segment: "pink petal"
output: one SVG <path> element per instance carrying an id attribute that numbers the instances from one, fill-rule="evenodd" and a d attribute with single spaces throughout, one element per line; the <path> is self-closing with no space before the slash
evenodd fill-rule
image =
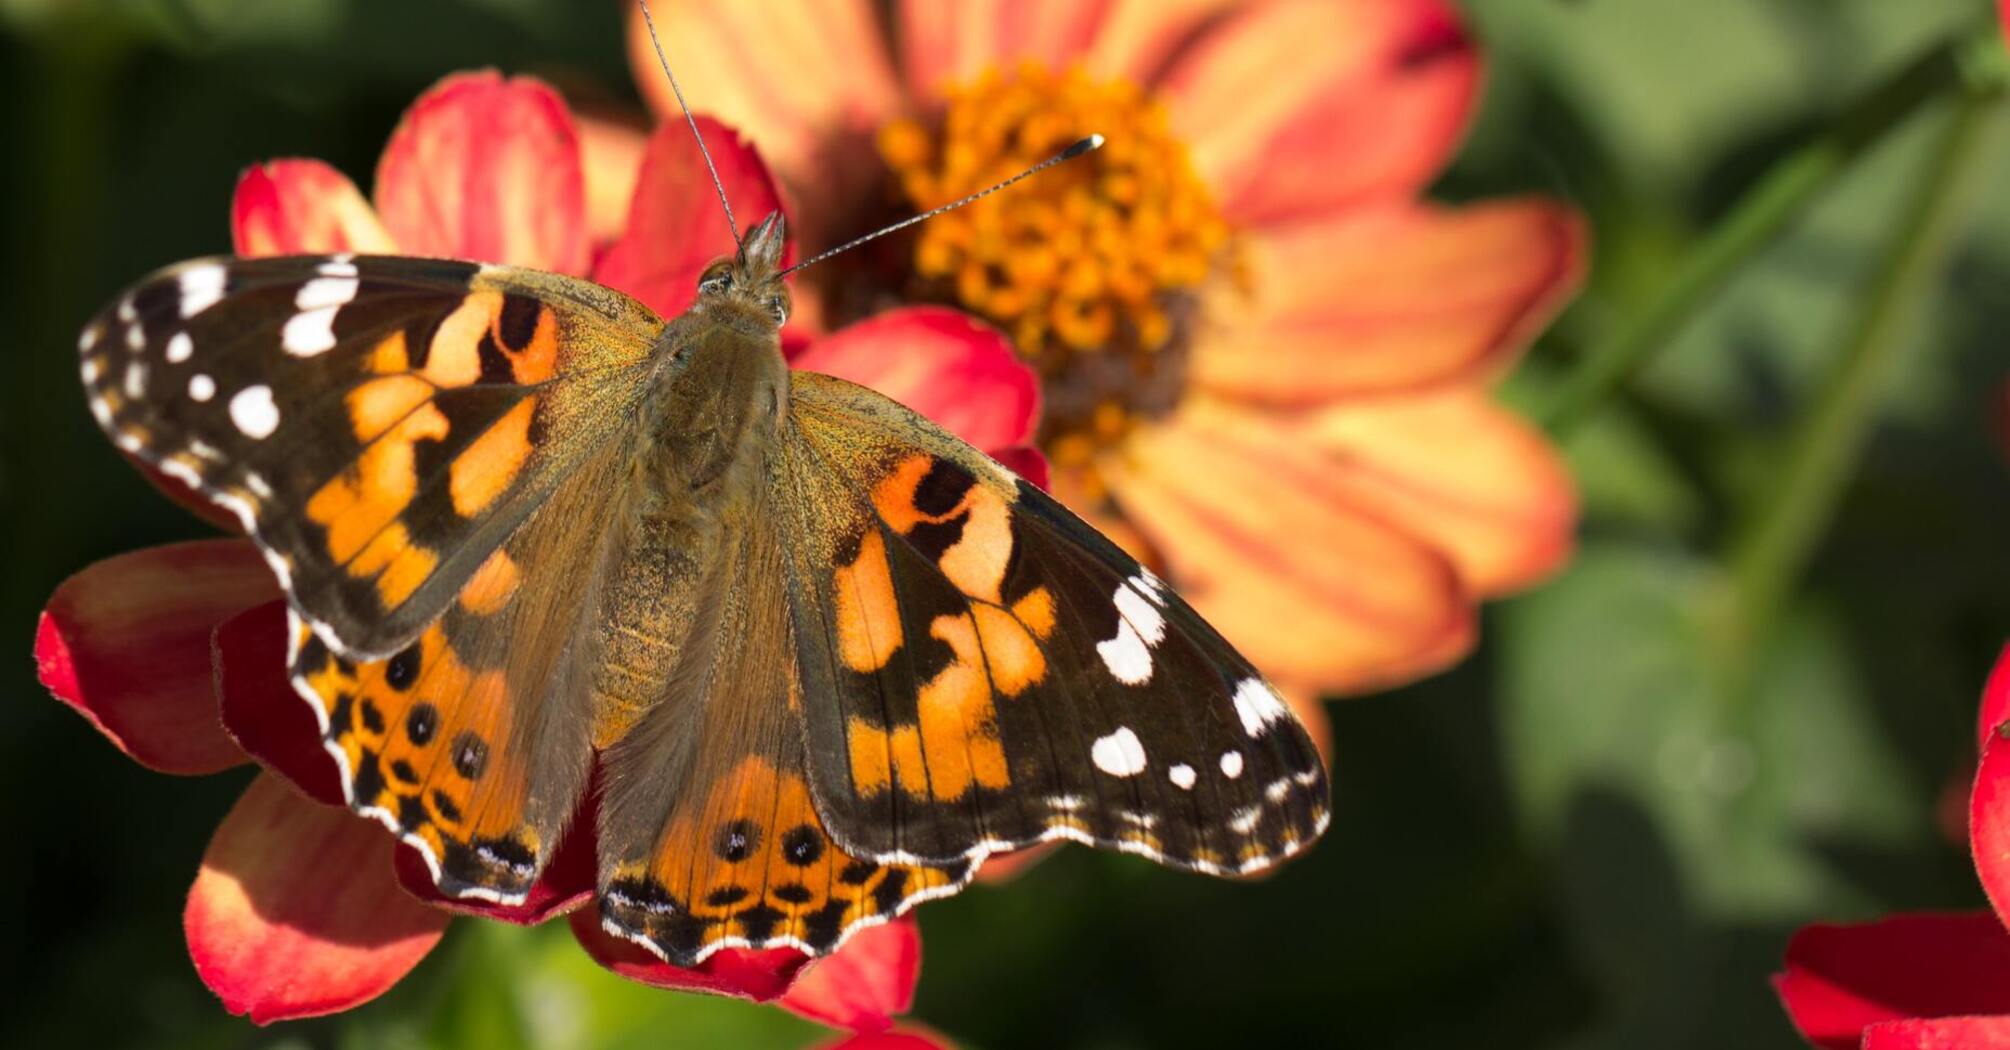
<path id="1" fill-rule="evenodd" d="M 1572 549 L 1577 518 L 1575 488 L 1560 454 L 1539 431 L 1497 406 L 1485 390 L 1465 386 L 1431 394 L 1352 400 L 1305 418 L 1299 427 L 1307 442 L 1333 462 L 1337 483 L 1352 505 L 1374 512 L 1434 544 L 1453 561 L 1467 589 L 1488 597 L 1527 586 L 1561 566 Z"/>
<path id="2" fill-rule="evenodd" d="M 60 584 L 41 614 L 34 648 L 39 680 L 60 700 L 73 708 L 125 753 L 152 770 L 189 775 L 209 773 L 243 763 L 246 758 L 220 724 L 210 667 L 209 634 L 214 625 L 244 608 L 272 599 L 279 591 L 261 557 L 246 540 L 208 540 L 148 548 L 97 562 Z"/>
<path id="3" fill-rule="evenodd" d="M 528 267 L 568 274 L 585 274 L 590 259 L 581 153 L 575 125 L 563 99 L 542 81 L 521 77 L 506 80 L 493 70 L 449 75 L 413 103 L 389 141 L 376 173 L 375 200 L 387 227 L 407 254 L 453 257 Z"/>
<path id="4" fill-rule="evenodd" d="M 664 317 L 675 317 L 694 300 L 697 276 L 709 262 L 732 254 L 736 246 L 698 146 L 684 122 L 665 120 L 648 140 L 625 232 L 598 264 L 593 278 L 642 301 Z M 779 194 L 760 156 L 738 133 L 702 115 L 697 120 L 743 232 L 781 206 Z"/>
<path id="5" fill-rule="evenodd" d="M 1030 441 L 1040 409 L 1038 376 L 1018 358 L 1006 336 L 989 325 L 947 307 L 924 306 L 896 309 L 849 326 L 814 343 L 791 363 L 796 368 L 835 376 L 870 387 L 923 414 L 980 449 L 1003 449 Z"/>
<path id="6" fill-rule="evenodd" d="M 236 744 L 266 767 L 286 778 L 298 790 L 327 806 L 342 806 L 345 801 L 338 764 L 324 748 L 318 718 L 309 703 L 294 689 L 286 672 L 287 620 L 284 602 L 275 600 L 246 610 L 217 625 L 210 641 L 222 723 Z"/>
<path id="7" fill-rule="evenodd" d="M 1461 382 L 1489 382 L 1503 372 L 1573 293 L 1581 280 L 1586 252 L 1584 225 L 1573 210 L 1552 202 L 1530 199 L 1451 208 L 1406 204 L 1339 213 L 1251 235 L 1245 259 L 1253 292 L 1225 292 L 1210 301 L 1210 333 L 1194 347 L 1193 382 L 1237 399 L 1282 407 L 1312 407 L 1345 398 Z"/>
<path id="8" fill-rule="evenodd" d="M 875 186 L 880 170 L 872 136 L 901 105 L 881 25 L 870 0 L 825 0 L 792 6 L 782 18 L 770 6 L 733 0 L 684 0 L 652 6 L 664 48 L 685 92 L 697 109 L 739 129 L 804 203 L 849 199 Z M 681 114 L 644 28 L 639 7 L 631 4 L 628 47 L 634 82 L 664 123 L 681 122 Z M 808 217 L 812 223 L 840 218 L 828 208 L 811 208 Z M 760 216 L 735 198 L 736 208 L 756 222 Z"/>
<path id="9" fill-rule="evenodd" d="M 1477 96 L 1480 59 L 1455 10 L 1443 0 L 1302 0 L 1243 6 L 1174 63 L 1162 85 L 1174 126 L 1191 146 L 1193 161 L 1229 218 L 1238 226 L 1259 226 L 1377 198 L 1409 197 L 1443 166 L 1463 132 Z"/>
<path id="10" fill-rule="evenodd" d="M 2010 1050 L 2010 1016 L 1919 1019 L 1884 1022 L 1868 1026 L 1863 1033 L 1862 1050 Z"/>
<path id="11" fill-rule="evenodd" d="M 1773 976 L 1774 987 L 1793 1023 L 1806 1039 L 1822 1047 L 1855 1047 L 1868 1024 L 1912 1018 L 2010 1012 L 2010 935 L 1990 913 L 1964 914 L 1909 914 L 1858 926 L 1812 925 L 1797 932 L 1788 945 L 1784 972 Z"/>
<path id="12" fill-rule="evenodd" d="M 594 896 L 597 867 L 593 809 L 587 808 L 576 816 L 546 868 L 521 905 L 506 906 L 473 898 L 455 898 L 441 894 L 425 861 L 415 848 L 401 843 L 395 854 L 395 870 L 399 883 L 417 899 L 452 912 L 521 925 L 535 925 L 579 907 Z"/>
<path id="13" fill-rule="evenodd" d="M 1323 693 L 1364 690 L 1438 669 L 1470 648 L 1474 630 L 1473 602 L 1449 561 L 1428 540 L 1351 499 L 1339 467 L 1307 446 L 1291 429 L 1268 415 L 1189 400 L 1172 419 L 1141 431 L 1105 461 L 1105 471 L 1121 511 L 1166 562 L 1171 581 L 1226 638 L 1267 673 Z"/>
<path id="14" fill-rule="evenodd" d="M 2010 642 L 2006 642 L 1985 684 L 1978 714 L 1978 737 L 1979 747 L 1986 749 L 1992 740 L 2005 730 L 2005 722 L 2010 720 Z"/>
<path id="15" fill-rule="evenodd" d="M 577 939 L 592 959 L 619 975 L 656 987 L 684 991 L 699 991 L 766 1002 L 783 994 L 810 957 L 799 951 L 786 948 L 760 950 L 720 949 L 695 968 L 674 967 L 633 943 L 603 931 L 596 907 L 573 910 L 567 918 Z"/>
<path id="16" fill-rule="evenodd" d="M 996 460 L 1035 486 L 1044 490 L 1050 486 L 1050 475 L 1049 464 L 1044 455 L 1038 449 L 1028 446 L 1016 446 L 1008 448 L 985 450 Z"/>
<path id="17" fill-rule="evenodd" d="M 410 899 L 389 876 L 387 867 L 393 840 L 378 828 L 339 809 L 318 805 L 294 793 L 280 777 L 267 773 L 257 778 L 216 830 L 187 901 L 183 925 L 197 973 L 231 1013 L 245 1015 L 258 1024 L 338 1012 L 375 998 L 408 973 L 436 944 L 451 916 Z"/>
<path id="18" fill-rule="evenodd" d="M 374 210 L 348 177 L 321 161 L 309 159 L 282 159 L 251 167 L 241 175 L 231 204 L 234 251 L 242 257 L 334 252 L 393 253 L 398 248 Z"/>
<path id="19" fill-rule="evenodd" d="M 855 1031 L 877 1032 L 892 1028 L 894 1017 L 910 1010 L 921 963 L 920 931 L 910 916 L 888 923 L 862 930 L 851 936 L 836 953 L 814 961 L 804 968 L 779 1004 L 812 1020 Z"/>

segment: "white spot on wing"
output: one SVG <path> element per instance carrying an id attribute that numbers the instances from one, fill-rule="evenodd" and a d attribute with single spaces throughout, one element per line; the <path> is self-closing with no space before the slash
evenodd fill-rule
<path id="1" fill-rule="evenodd" d="M 1130 685 L 1139 685 L 1149 681 L 1154 670 L 1148 646 L 1128 621 L 1119 621 L 1117 634 L 1114 638 L 1097 643 L 1097 650 L 1110 672 L 1119 680 Z"/>
<path id="2" fill-rule="evenodd" d="M 285 351 L 293 356 L 308 357 L 317 355 L 333 347 L 336 341 L 331 327 L 338 307 L 331 305 L 305 311 L 288 319 L 282 332 L 282 344 Z"/>
<path id="3" fill-rule="evenodd" d="M 1233 705 L 1248 735 L 1252 737 L 1260 736 L 1269 725 L 1288 718 L 1288 711 L 1278 694 L 1259 678 L 1244 679 L 1233 694 Z"/>
<path id="4" fill-rule="evenodd" d="M 229 411 L 232 421 L 243 434 L 254 439 L 264 439 L 277 429 L 280 419 L 278 409 L 273 399 L 271 389 L 264 385 L 256 385 L 243 389 L 233 396 L 229 404 Z"/>
<path id="5" fill-rule="evenodd" d="M 353 274 L 353 267 L 349 267 L 352 276 L 324 276 L 308 281 L 302 285 L 296 296 L 295 303 L 297 309 L 307 311 L 344 305 L 351 301 L 358 290 L 359 282 Z"/>
<path id="6" fill-rule="evenodd" d="M 358 275 L 358 271 L 353 262 L 353 255 L 345 253 L 332 256 L 317 268 L 317 272 L 324 277 L 344 277 L 353 278 Z"/>
<path id="7" fill-rule="evenodd" d="M 1116 606 L 1126 621 L 1131 624 L 1148 645 L 1155 646 L 1163 640 L 1165 632 L 1165 622 L 1156 605 L 1141 594 L 1138 586 L 1145 582 L 1140 578 L 1120 584 L 1113 597 Z"/>
<path id="8" fill-rule="evenodd" d="M 79 352 L 86 352 L 92 349 L 98 342 L 103 334 L 101 325 L 95 322 L 84 328 L 79 338 Z"/>
<path id="9" fill-rule="evenodd" d="M 126 328 L 125 341 L 130 350 L 137 351 L 143 348 L 145 344 L 145 334 L 141 324 L 133 323 Z"/>
<path id="10" fill-rule="evenodd" d="M 204 264 L 188 268 L 179 275 L 180 313 L 183 318 L 192 317 L 213 305 L 223 297 L 227 274 L 225 267 L 218 264 Z"/>
<path id="11" fill-rule="evenodd" d="M 1222 754 L 1220 761 L 1220 767 L 1224 776 L 1232 780 L 1237 778 L 1242 774 L 1244 767 L 1244 759 L 1240 751 L 1227 751 Z"/>
<path id="12" fill-rule="evenodd" d="M 193 344 L 190 335 L 184 331 L 173 335 L 165 346 L 165 357 L 171 363 L 179 363 L 187 361 L 193 354 Z"/>
<path id="13" fill-rule="evenodd" d="M 128 365 L 123 378 L 123 388 L 128 398 L 136 400 L 145 396 L 147 377 L 147 367 L 145 361 L 133 361 Z"/>
<path id="14" fill-rule="evenodd" d="M 209 375 L 199 373 L 189 378 L 188 391 L 190 397 L 197 402 L 207 402 L 213 397 L 216 391 L 215 383 Z"/>
<path id="15" fill-rule="evenodd" d="M 83 360 L 81 367 L 83 381 L 88 384 L 95 383 L 102 374 L 103 366 L 99 359 L 91 356 Z"/>
<path id="16" fill-rule="evenodd" d="M 1193 787 L 1197 779 L 1196 771 L 1189 765 L 1181 763 L 1171 766 L 1168 772 L 1168 777 L 1173 784 L 1183 790 L 1188 790 Z"/>
<path id="17" fill-rule="evenodd" d="M 1129 727 L 1121 727 L 1114 732 L 1095 741 L 1091 749 L 1091 758 L 1097 768 L 1113 776 L 1126 777 L 1135 775 L 1145 768 L 1146 756 L 1140 740 Z"/>
<path id="18" fill-rule="evenodd" d="M 119 301 L 117 308 L 117 316 L 122 321 L 130 323 L 138 319 L 133 295 L 129 294 Z"/>

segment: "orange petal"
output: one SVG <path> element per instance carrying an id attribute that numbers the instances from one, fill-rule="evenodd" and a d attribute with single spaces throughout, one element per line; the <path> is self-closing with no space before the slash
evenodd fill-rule
<path id="1" fill-rule="evenodd" d="M 57 698 L 75 709 L 122 751 L 150 769 L 188 775 L 209 773 L 244 763 L 248 759 L 224 730 L 212 681 L 210 635 L 216 624 L 247 608 L 279 596 L 269 568 L 247 540 L 209 540 L 161 546 L 124 554 L 93 564 L 59 585 L 40 617 L 35 646 L 38 677 Z"/>
<path id="2" fill-rule="evenodd" d="M 896 309 L 854 324 L 813 343 L 791 362 L 793 367 L 840 377 L 870 387 L 920 413 L 982 450 L 996 451 L 1030 441 L 1039 411 L 1038 377 L 1016 354 L 1007 338 L 993 327 L 956 310 L 934 305 Z"/>
<path id="3" fill-rule="evenodd" d="M 342 1011 L 378 996 L 409 972 L 436 944 L 451 916 L 410 899 L 398 886 L 389 867 L 395 839 L 341 809 L 316 804 L 293 792 L 277 774 L 265 773 L 256 779 L 216 830 L 186 904 L 184 927 L 192 959 L 202 980 L 232 1011 L 260 1024 Z"/>
<path id="4" fill-rule="evenodd" d="M 1265 673 L 1325 692 L 1358 691 L 1411 678 L 1444 665 L 1470 647 L 1474 611 L 1451 563 L 1431 544 L 1352 499 L 1332 461 L 1310 449 L 1285 425 L 1256 413 L 1191 400 L 1174 419 L 1141 432 L 1106 466 L 1117 503 L 1161 555 L 1183 595 Z"/>
<path id="5" fill-rule="evenodd" d="M 586 213 L 590 240 L 596 246 L 606 245 L 617 239 L 627 226 L 631 201 L 634 196 L 648 138 L 648 132 L 617 120 L 582 116 L 576 121 L 582 159 Z"/>
<path id="6" fill-rule="evenodd" d="M 1351 395 L 1407 390 L 1454 381 L 1487 379 L 1504 370 L 1576 289 L 1582 276 L 1587 239 L 1578 213 L 1555 202 L 1531 199 L 1452 208 L 1407 204 L 1338 214 L 1257 234 L 1246 243 L 1251 293 L 1224 289 L 1209 300 L 1210 333 L 1194 348 L 1193 381 L 1239 399 L 1304 408 Z"/>
<path id="7" fill-rule="evenodd" d="M 903 72 L 909 91 L 918 98 L 936 97 L 951 84 L 970 81 L 985 71 L 1033 61 L 1053 70 L 1077 63 L 1093 44 L 1107 5 L 1079 0 L 962 0 L 948 4 L 930 0 L 905 0 L 896 8 Z"/>
<path id="8" fill-rule="evenodd" d="M 698 109 L 742 130 L 785 184 L 825 201 L 857 191 L 881 170 L 870 138 L 900 103 L 880 22 L 868 0 L 819 0 L 790 6 L 785 17 L 767 5 L 731 0 L 676 0 L 652 4 L 657 30 L 681 84 Z M 633 76 L 643 96 L 665 121 L 682 116 L 646 31 L 639 6 L 632 6 L 628 40 Z M 813 205 L 807 209 L 811 222 L 836 218 Z M 851 179 L 841 190 L 832 179 Z"/>
<path id="9" fill-rule="evenodd" d="M 918 928 L 911 916 L 856 932 L 836 953 L 813 961 L 802 970 L 779 1004 L 798 1014 L 832 1026 L 863 1032 L 878 1032 L 892 1028 L 893 1018 L 910 1010 L 921 963 L 921 942 Z"/>
<path id="10" fill-rule="evenodd" d="M 1175 127 L 1191 146 L 1193 159 L 1232 222 L 1246 227 L 1417 190 L 1439 170 L 1462 135 L 1477 93 L 1479 57 L 1454 9 L 1442 0 L 1300 0 L 1243 7 L 1176 61 L 1161 86 Z"/>
<path id="11" fill-rule="evenodd" d="M 1435 545 L 1453 560 L 1468 591 L 1487 597 L 1528 585 L 1561 565 L 1571 550 L 1576 517 L 1575 488 L 1559 453 L 1540 432 L 1494 404 L 1484 389 L 1464 387 L 1431 394 L 1353 401 L 1306 418 L 1299 426 L 1308 443 L 1331 459 L 1337 484 L 1352 505 L 1370 510 Z"/>
<path id="12" fill-rule="evenodd" d="M 1091 72 L 1109 77 L 1119 77 L 1138 83 L 1151 83 L 1162 69 L 1168 57 L 1199 30 L 1208 19 L 1231 6 L 1232 0 L 1110 0 L 1082 64 Z"/>
<path id="13" fill-rule="evenodd" d="M 241 257 L 333 252 L 392 253 L 398 248 L 370 205 L 347 176 L 319 160 L 284 159 L 253 166 L 241 174 L 232 202 L 233 248 Z"/>
<path id="14" fill-rule="evenodd" d="M 389 141 L 378 168 L 374 197 L 386 225 L 405 252 L 530 267 L 568 274 L 584 274 L 590 261 L 580 146 L 572 117 L 561 96 L 540 81 L 521 77 L 506 80 L 492 70 L 445 77 L 412 105 Z"/>
<path id="15" fill-rule="evenodd" d="M 733 252 L 734 240 L 698 144 L 682 121 L 665 121 L 648 140 L 623 233 L 594 268 L 595 280 L 631 295 L 665 317 L 675 317 L 695 298 L 697 276 L 708 263 Z M 707 117 L 696 118 L 727 196 L 746 223 L 757 222 L 781 206 L 779 194 L 761 158 L 737 132 Z M 783 261 L 793 257 L 791 245 Z"/>

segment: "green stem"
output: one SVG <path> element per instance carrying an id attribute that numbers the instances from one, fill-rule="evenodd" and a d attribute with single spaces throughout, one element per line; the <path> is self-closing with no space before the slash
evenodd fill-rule
<path id="1" fill-rule="evenodd" d="M 1738 534 L 1730 552 L 1732 681 L 1734 695 L 1741 694 L 1757 648 L 1765 642 L 1781 605 L 1822 536 L 1852 472 L 1873 422 L 1890 368 L 1910 342 L 1911 321 L 1957 245 L 1968 200 L 1976 183 L 1998 92 L 1973 91 L 1961 97 L 1915 193 L 1902 214 L 1892 244 L 1848 330 L 1850 334 L 1809 410 L 1797 423 L 1773 477 L 1779 480 Z"/>
<path id="2" fill-rule="evenodd" d="M 1992 18 L 1986 27 L 1948 39 L 1880 85 L 1853 101 L 1821 136 L 1772 166 L 1687 256 L 1658 297 L 1587 354 L 1563 384 L 1540 419 L 1554 436 L 1565 436 L 1596 411 L 1641 368 L 1751 256 L 1771 243 L 1820 193 L 1851 168 L 1856 159 L 1929 102 L 1965 87 L 1975 91 L 1999 84 L 2004 80 L 2002 28 Z"/>

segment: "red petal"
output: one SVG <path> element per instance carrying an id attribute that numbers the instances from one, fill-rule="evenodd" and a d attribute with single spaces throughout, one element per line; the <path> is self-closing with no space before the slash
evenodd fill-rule
<path id="1" fill-rule="evenodd" d="M 1787 948 L 1784 971 L 1773 978 L 1774 987 L 1796 1028 L 1810 1041 L 1825 1047 L 1856 1047 L 1866 1024 L 1910 1018 L 2010 1012 L 2010 935 L 1990 913 L 1966 914 L 1909 914 L 1863 925 L 1812 925 L 1797 932 Z"/>
<path id="2" fill-rule="evenodd" d="M 2010 1017 L 1962 1017 L 1895 1021 L 1871 1025 L 1864 1030 L 1861 1050 L 2010 1050 Z"/>
<path id="3" fill-rule="evenodd" d="M 821 1045 L 820 1050 L 953 1050 L 955 1044 L 946 1037 L 923 1026 L 908 1024 L 885 1032 L 857 1033 Z"/>
<path id="4" fill-rule="evenodd" d="M 99 561 L 60 584 L 41 615 L 34 648 L 39 679 L 58 699 L 74 708 L 123 751 L 148 768 L 178 774 L 204 774 L 240 764 L 246 759 L 219 721 L 210 664 L 209 637 L 213 625 L 245 608 L 271 599 L 279 592 L 264 561 L 247 541 L 207 540 L 150 548 Z"/>
<path id="5" fill-rule="evenodd" d="M 233 241 L 237 255 L 260 256 L 334 252 L 391 253 L 398 249 L 378 216 L 347 176 L 319 160 L 283 158 L 247 169 L 238 182 L 232 204 Z"/>
<path id="6" fill-rule="evenodd" d="M 871 0 L 833 0 L 792 6 L 780 18 L 772 6 L 735 0 L 682 0 L 653 6 L 659 35 L 686 94 L 700 109 L 741 130 L 785 182 L 821 201 L 844 200 L 876 187 L 882 171 L 871 136 L 901 105 L 883 32 Z M 639 6 L 631 3 L 628 42 L 634 82 L 666 125 L 681 122 L 682 115 L 644 27 Z M 841 217 L 833 209 L 810 209 L 809 222 L 829 222 Z M 761 217 L 734 197 L 737 211 L 755 222 Z"/>
<path id="7" fill-rule="evenodd" d="M 319 721 L 313 708 L 293 687 L 286 672 L 287 619 L 284 601 L 271 601 L 231 617 L 216 628 L 211 641 L 222 724 L 239 746 L 265 766 L 289 779 L 297 789 L 328 806 L 342 806 L 345 801 L 337 762 L 323 747 Z"/>
<path id="8" fill-rule="evenodd" d="M 597 908 L 582 908 L 570 913 L 568 920 L 579 943 L 596 962 L 624 977 L 659 988 L 703 992 L 766 1001 L 781 996 L 810 957 L 799 951 L 787 948 L 762 950 L 720 949 L 695 968 L 672 967 L 636 944 L 603 931 Z"/>
<path id="9" fill-rule="evenodd" d="M 183 920 L 191 956 L 202 980 L 234 1014 L 247 1014 L 258 1024 L 342 1011 L 378 996 L 409 972 L 438 940 L 451 916 L 411 900 L 386 872 L 393 840 L 377 827 L 340 810 L 308 802 L 273 774 L 262 774 L 217 828 L 189 896 Z"/>
<path id="10" fill-rule="evenodd" d="M 1972 855 L 1982 885 L 1998 916 L 2010 915 L 2010 740 L 1992 734 L 1979 762 L 1970 796 L 1969 833 Z"/>
<path id="11" fill-rule="evenodd" d="M 1210 330 L 1194 349 L 1193 381 L 1240 400 L 1287 407 L 1315 407 L 1346 397 L 1495 379 L 1578 288 L 1587 249 L 1582 219 L 1567 206 L 1530 198 L 1451 208 L 1405 204 L 1339 213 L 1258 233 L 1249 239 L 1247 260 L 1253 292 L 1219 296 L 1210 302 Z"/>
<path id="12" fill-rule="evenodd" d="M 1009 852 L 990 855 L 984 860 L 976 878 L 979 882 L 992 885 L 1000 885 L 1012 881 L 1065 845 L 1061 842 L 1052 841 Z"/>
<path id="13" fill-rule="evenodd" d="M 595 814 L 591 808 L 583 808 L 574 820 L 539 880 L 530 888 L 525 902 L 519 905 L 505 906 L 477 899 L 448 897 L 440 892 L 425 861 L 416 849 L 402 843 L 394 855 L 397 879 L 407 891 L 420 900 L 452 912 L 521 925 L 535 925 L 577 908 L 593 897 L 597 871 L 594 828 Z"/>
<path id="14" fill-rule="evenodd" d="M 734 239 L 697 143 L 685 122 L 665 120 L 648 140 L 625 231 L 595 268 L 595 280 L 631 295 L 666 317 L 674 317 L 694 300 L 697 276 L 707 264 L 734 251 Z M 781 207 L 779 193 L 759 154 L 736 131 L 704 115 L 696 119 L 743 231 Z"/>
<path id="15" fill-rule="evenodd" d="M 1162 84 L 1174 125 L 1190 145 L 1195 166 L 1216 192 L 1225 214 L 1238 226 L 1261 225 L 1385 196 L 1408 196 L 1423 186 L 1447 160 L 1472 111 L 1479 80 L 1479 56 L 1453 8 L 1442 0 L 1273 3 L 1243 7 L 1175 62 Z"/>
<path id="16" fill-rule="evenodd" d="M 235 514 L 212 501 L 182 479 L 169 476 L 136 457 L 127 455 L 127 462 L 136 468 L 146 479 L 171 500 L 207 523 L 226 533 L 243 536 L 245 530 L 242 523 Z"/>
<path id="17" fill-rule="evenodd" d="M 1040 451 L 1031 447 L 1022 446 L 1010 448 L 989 450 L 990 455 L 1018 475 L 1042 490 L 1048 489 L 1051 481 L 1048 461 Z"/>
<path id="18" fill-rule="evenodd" d="M 1986 749 L 2004 728 L 2004 723 L 2010 720 L 2010 643 L 2006 641 L 1986 682 L 1978 714 L 1978 748 Z"/>
<path id="19" fill-rule="evenodd" d="M 412 105 L 389 141 L 378 168 L 374 196 L 385 223 L 405 252 L 530 267 L 568 274 L 585 274 L 590 260 L 581 151 L 573 119 L 561 96 L 540 81 L 521 77 L 506 80 L 493 69 L 446 76 Z"/>
<path id="20" fill-rule="evenodd" d="M 893 310 L 849 326 L 818 341 L 791 362 L 795 368 L 837 376 L 870 387 L 923 414 L 980 449 L 1004 449 L 1030 441 L 1040 408 L 1038 375 L 1017 357 L 1008 339 L 996 329 L 952 308 L 924 305 Z"/>
<path id="21" fill-rule="evenodd" d="M 893 1026 L 892 1018 L 910 1010 L 921 963 L 921 943 L 918 928 L 910 916 L 861 931 L 851 936 L 837 952 L 808 964 L 779 1004 L 812 1020 L 856 1031 L 880 1032 Z"/>

